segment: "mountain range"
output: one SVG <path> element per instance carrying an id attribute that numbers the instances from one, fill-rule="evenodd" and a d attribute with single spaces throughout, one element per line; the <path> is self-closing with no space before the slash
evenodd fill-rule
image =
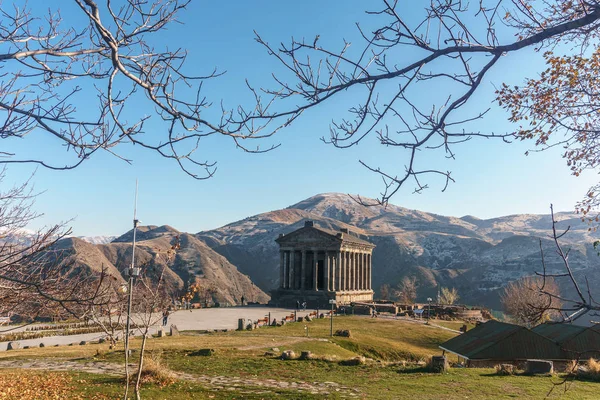
<path id="1" fill-rule="evenodd" d="M 305 220 L 313 220 L 316 226 L 336 230 L 346 228 L 377 246 L 373 253 L 373 288 L 377 293 L 384 282 L 394 287 L 406 276 L 415 276 L 419 283 L 418 297 L 421 301 L 436 295 L 440 287 L 456 287 L 464 303 L 500 308 L 499 294 L 508 282 L 541 270 L 540 239 L 549 271 L 557 271 L 561 265 L 549 236 L 552 226 L 550 215 L 521 214 L 489 219 L 481 219 L 471 216 L 455 218 L 389 205 L 385 207 L 366 207 L 359 204 L 347 195 L 338 193 L 316 195 L 284 209 L 256 215 L 214 230 L 199 232 L 196 236 L 235 265 L 265 291 L 277 286 L 278 277 L 279 251 L 274 239 L 281 233 L 288 233 L 303 226 Z M 569 257 L 570 265 L 578 277 L 585 275 L 593 282 L 600 282 L 599 266 L 600 258 L 593 246 L 597 233 L 575 213 L 559 213 L 554 215 L 558 222 L 557 227 L 563 229 L 570 226 L 570 232 L 562 238 L 562 244 L 571 249 Z M 571 286 L 565 285 L 562 290 L 568 292 Z"/>
<path id="2" fill-rule="evenodd" d="M 386 207 L 364 207 L 347 195 L 338 193 L 327 193 L 313 196 L 287 208 L 252 216 L 216 229 L 193 234 L 180 232 L 169 226 L 147 226 L 138 228 L 136 258 L 144 268 L 164 267 L 169 288 L 175 295 L 196 279 L 216 289 L 215 302 L 237 304 L 243 295 L 247 301 L 265 302 L 269 299 L 268 292 L 278 286 L 279 266 L 279 249 L 274 240 L 281 234 L 286 234 L 303 226 L 305 220 L 312 220 L 315 226 L 333 230 L 344 228 L 377 246 L 373 253 L 372 281 L 376 296 L 384 282 L 394 287 L 406 276 L 415 276 L 418 282 L 418 301 L 435 296 L 441 287 L 455 287 L 464 303 L 500 308 L 499 295 L 508 282 L 541 270 L 540 242 L 543 249 L 547 268 L 551 271 L 558 271 L 561 265 L 555 251 L 555 244 L 549 237 L 552 226 L 550 215 L 521 214 L 483 220 L 473 216 L 449 217 L 390 205 Z M 593 246 L 598 234 L 575 213 L 557 213 L 555 217 L 561 230 L 570 227 L 569 233 L 561 239 L 562 246 L 570 249 L 569 261 L 578 278 L 588 277 L 592 289 L 600 282 L 600 258 Z M 122 275 L 131 262 L 131 241 L 134 232 L 130 231 L 106 244 L 92 244 L 78 238 L 66 238 L 60 244 L 65 254 L 80 267 L 96 270 L 101 263 L 115 273 Z M 170 258 L 165 255 L 176 240 L 181 248 Z M 569 285 L 563 285 L 563 295 L 571 295 Z"/>

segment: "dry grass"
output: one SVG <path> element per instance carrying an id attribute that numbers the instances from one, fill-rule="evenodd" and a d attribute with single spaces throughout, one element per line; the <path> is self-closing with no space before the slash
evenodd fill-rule
<path id="1" fill-rule="evenodd" d="M 145 357 L 142 369 L 141 378 L 141 384 L 155 384 L 161 387 L 169 386 L 177 381 L 176 374 L 165 365 L 162 360 L 162 351 L 154 352 L 148 353 L 147 357 Z M 132 378 L 133 379 L 137 378 L 138 371 L 136 371 Z"/>
<path id="2" fill-rule="evenodd" d="M 600 362 L 592 358 L 590 358 L 577 372 L 577 376 L 586 379 L 596 381 L 600 381 Z"/>

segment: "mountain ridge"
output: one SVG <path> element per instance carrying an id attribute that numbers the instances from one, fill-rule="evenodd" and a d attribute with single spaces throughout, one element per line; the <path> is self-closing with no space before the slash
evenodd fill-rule
<path id="1" fill-rule="evenodd" d="M 155 226 L 139 226 L 136 235 L 136 265 L 140 267 L 143 274 L 156 280 L 162 272 L 165 289 L 173 299 L 179 298 L 191 283 L 198 282 L 205 288 L 215 288 L 210 300 L 224 305 L 228 304 L 233 305 L 240 303 L 242 296 L 249 302 L 266 303 L 270 297 L 261 290 L 246 276 L 240 273 L 236 267 L 191 234 L 179 231 L 169 225 Z M 127 270 L 131 264 L 133 231 L 132 229 L 108 243 L 93 244 L 76 237 L 70 237 L 59 240 L 48 253 L 55 254 L 55 261 L 58 265 L 67 266 L 82 273 L 99 273 L 103 268 L 120 283 L 125 281 Z M 175 246 L 178 251 L 171 251 Z"/>
<path id="2" fill-rule="evenodd" d="M 312 196 L 283 209 L 254 215 L 216 229 L 198 232 L 195 236 L 228 259 L 265 291 L 277 287 L 279 262 L 278 249 L 274 240 L 280 233 L 288 233 L 302 226 L 305 220 L 314 220 L 316 226 L 336 230 L 347 228 L 368 239 L 378 246 L 373 253 L 373 288 L 377 291 L 382 283 L 396 284 L 405 276 L 415 276 L 421 280 L 421 299 L 436 295 L 440 286 L 457 287 L 465 301 L 498 307 L 498 293 L 506 283 L 521 276 L 531 275 L 540 267 L 539 240 L 548 251 L 546 256 L 549 267 L 555 269 L 560 266 L 559 261 L 549 253 L 553 245 L 548 238 L 551 228 L 551 217 L 546 214 L 516 214 L 487 219 L 450 217 L 391 205 L 387 207 L 363 207 L 346 195 L 338 193 L 326 193 Z M 577 274 L 590 273 L 589 266 L 600 265 L 598 258 L 591 249 L 595 236 L 577 214 L 563 212 L 555 214 L 559 229 L 571 225 L 570 235 L 564 238 L 564 243 L 573 248 L 571 262 Z"/>

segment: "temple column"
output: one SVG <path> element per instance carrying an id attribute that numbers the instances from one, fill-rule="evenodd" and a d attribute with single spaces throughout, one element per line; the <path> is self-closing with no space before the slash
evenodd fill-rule
<path id="1" fill-rule="evenodd" d="M 306 250 L 302 250 L 301 253 L 301 270 L 300 289 L 304 291 L 305 286 L 306 276 L 306 270 L 305 266 L 306 262 Z"/>
<path id="2" fill-rule="evenodd" d="M 371 275 L 370 260 L 370 256 L 368 253 L 366 258 L 367 264 L 366 279 L 367 285 L 366 289 L 369 290 L 371 290 Z"/>
<path id="3" fill-rule="evenodd" d="M 313 250 L 313 255 L 314 253 L 313 259 L 314 263 L 313 268 L 313 289 L 314 291 L 318 291 L 318 250 Z"/>
<path id="4" fill-rule="evenodd" d="M 350 282 L 349 289 L 354 291 L 355 287 L 355 255 L 354 251 L 349 253 L 350 261 Z"/>
<path id="5" fill-rule="evenodd" d="M 353 254 L 352 252 L 348 252 L 348 277 L 349 275 L 348 284 L 348 290 L 353 290 L 353 257 L 352 259 Z"/>
<path id="6" fill-rule="evenodd" d="M 336 254 L 338 253 L 331 252 L 330 254 L 331 258 L 331 268 L 332 266 L 331 273 L 331 281 L 330 285 L 331 291 L 336 291 L 336 285 L 337 281 L 336 274 L 338 265 L 337 264 L 337 258 Z"/>
<path id="7" fill-rule="evenodd" d="M 352 265 L 351 254 L 352 253 L 348 252 L 346 253 L 347 259 L 347 263 L 346 267 L 347 275 L 347 280 L 346 284 L 347 290 L 351 290 L 352 286 L 352 277 L 351 272 Z"/>
<path id="8" fill-rule="evenodd" d="M 356 278 L 357 285 L 356 289 L 361 291 L 362 287 L 362 257 L 361 259 L 362 254 L 360 252 L 356 253 L 357 265 L 357 280 Z"/>
<path id="9" fill-rule="evenodd" d="M 346 290 L 347 292 L 349 285 L 349 277 L 348 272 L 349 274 L 348 263 L 349 265 L 348 253 L 346 250 L 343 255 L 344 271 L 344 290 Z"/>
<path id="10" fill-rule="evenodd" d="M 336 284 L 336 290 L 342 291 L 342 285 L 341 287 L 342 282 L 342 278 L 341 257 L 341 251 L 337 251 L 336 254 L 336 271 L 337 275 Z"/>
<path id="11" fill-rule="evenodd" d="M 340 290 L 347 290 L 345 289 L 346 281 L 345 283 L 346 276 L 346 272 L 345 274 L 344 268 L 346 268 L 346 263 L 344 260 L 344 252 L 340 250 L 340 282 L 339 287 L 340 285 Z"/>
<path id="12" fill-rule="evenodd" d="M 361 291 L 362 287 L 362 254 L 363 253 L 360 252 L 356 253 L 356 266 L 357 264 L 356 273 L 357 271 L 356 278 L 356 289 Z"/>
<path id="13" fill-rule="evenodd" d="M 280 250 L 280 284 L 279 288 L 283 288 L 284 280 L 284 254 L 285 254 L 283 250 Z"/>
<path id="14" fill-rule="evenodd" d="M 358 258 L 358 254 L 355 252 L 354 254 L 353 252 L 354 271 L 354 281 L 353 279 L 354 286 L 354 290 L 357 290 L 358 288 L 358 275 L 359 267 Z"/>
<path id="15" fill-rule="evenodd" d="M 293 250 L 291 251 L 290 252 L 290 260 L 288 273 L 289 275 L 289 288 L 291 289 L 295 289 L 295 251 Z"/>
<path id="16" fill-rule="evenodd" d="M 357 290 L 357 282 L 358 268 L 357 255 L 354 251 L 352 254 L 353 262 L 353 290 Z"/>
<path id="17" fill-rule="evenodd" d="M 289 273 L 290 253 L 290 251 L 289 250 L 284 252 L 284 288 L 289 289 L 289 278 L 290 280 Z"/>
<path id="18" fill-rule="evenodd" d="M 361 253 L 361 259 L 362 265 L 361 274 L 361 278 L 362 282 L 361 289 L 364 290 L 366 289 L 366 253 Z"/>
<path id="19" fill-rule="evenodd" d="M 330 285 L 330 272 L 331 272 L 329 256 L 329 253 L 326 249 L 325 253 L 324 268 L 324 289 L 325 291 L 329 291 L 331 290 Z"/>
<path id="20" fill-rule="evenodd" d="M 368 280 L 368 254 L 365 253 L 365 290 L 367 290 L 369 289 Z"/>

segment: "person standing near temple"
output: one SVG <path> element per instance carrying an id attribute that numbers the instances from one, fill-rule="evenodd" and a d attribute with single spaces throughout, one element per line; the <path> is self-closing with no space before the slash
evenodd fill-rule
<path id="1" fill-rule="evenodd" d="M 166 326 L 168 322 L 168 318 L 170 313 L 168 308 L 163 311 L 163 326 Z"/>
<path id="2" fill-rule="evenodd" d="M 242 294 L 241 301 L 241 305 L 244 306 L 245 298 Z"/>

